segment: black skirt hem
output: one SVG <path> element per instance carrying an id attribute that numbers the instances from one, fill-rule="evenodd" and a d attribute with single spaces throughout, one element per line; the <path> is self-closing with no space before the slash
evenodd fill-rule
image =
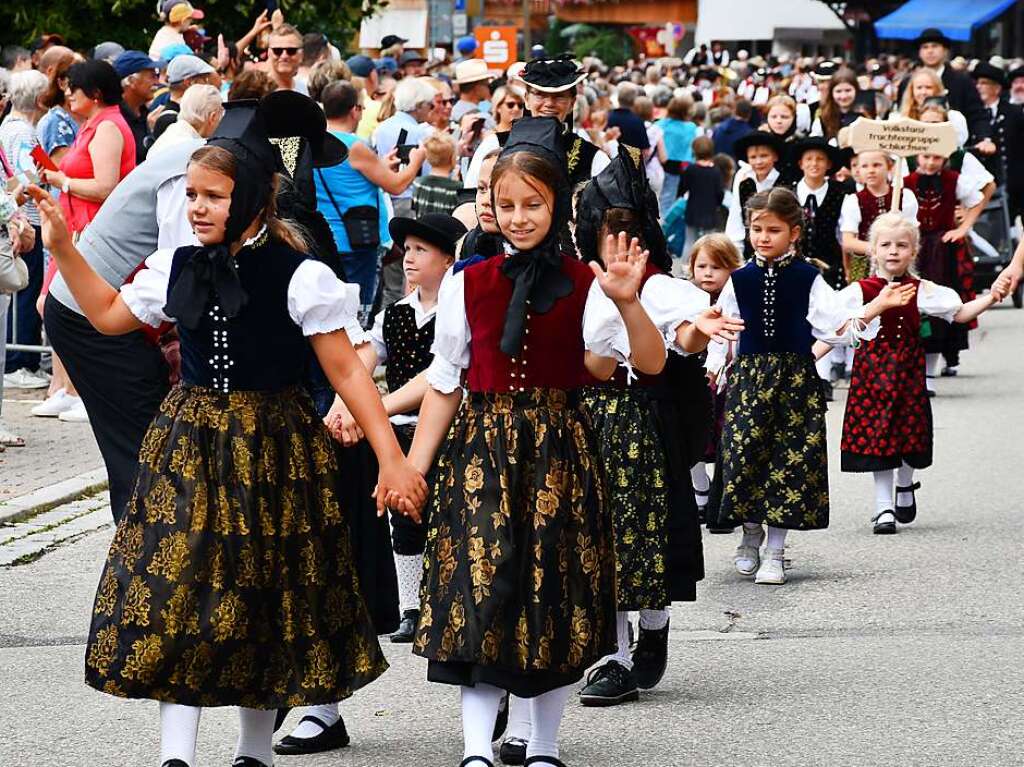
<path id="1" fill-rule="evenodd" d="M 845 473 L 864 473 L 898 469 L 904 462 L 916 470 L 924 469 L 932 466 L 932 455 L 931 451 L 888 456 L 878 456 L 859 454 L 846 451 L 841 451 L 841 471 Z"/>
<path id="2" fill-rule="evenodd" d="M 478 684 L 487 684 L 506 691 L 521 698 L 532 698 L 565 686 L 578 683 L 583 677 L 585 668 L 565 674 L 547 671 L 524 672 L 476 664 L 468 662 L 430 660 L 428 664 L 427 679 L 432 682 L 460 686 L 474 686 Z"/>

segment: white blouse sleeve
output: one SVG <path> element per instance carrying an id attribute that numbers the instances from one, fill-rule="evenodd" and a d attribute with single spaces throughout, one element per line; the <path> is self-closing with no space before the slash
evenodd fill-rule
<path id="1" fill-rule="evenodd" d="M 712 373 L 718 374 L 726 364 L 728 349 L 729 345 L 723 342 L 713 341 L 708 345 L 708 352 L 705 364 L 705 369 Z M 725 285 L 716 304 L 721 309 L 723 314 L 736 317 L 740 316 L 739 309 L 734 287 L 730 277 Z"/>
<path id="2" fill-rule="evenodd" d="M 584 309 L 583 328 L 584 345 L 587 350 L 599 356 L 614 358 L 629 368 L 629 361 L 631 350 L 628 338 L 628 333 L 617 306 L 603 291 L 595 279 L 591 284 Z"/>
<path id="3" fill-rule="evenodd" d="M 691 282 L 666 275 L 653 275 L 644 285 L 640 298 L 643 307 L 663 337 L 667 348 L 684 355 L 689 354 L 676 343 L 676 332 L 683 323 L 693 322 L 699 314 L 710 306 L 710 296 Z"/>
<path id="4" fill-rule="evenodd" d="M 921 280 L 917 293 L 917 305 L 921 314 L 938 318 L 948 322 L 953 322 L 955 316 L 963 306 L 960 296 L 952 289 L 927 280 Z"/>
<path id="5" fill-rule="evenodd" d="M 378 364 L 384 364 L 387 359 L 387 346 L 384 338 L 383 327 L 384 323 L 385 311 L 381 310 L 376 316 L 372 327 L 366 335 L 366 339 L 373 347 L 378 359 Z"/>
<path id="6" fill-rule="evenodd" d="M 848 194 L 844 199 L 841 210 L 840 219 L 840 231 L 849 233 L 858 234 L 861 221 L 861 213 L 858 199 L 855 194 Z"/>
<path id="7" fill-rule="evenodd" d="M 359 307 L 359 286 L 342 282 L 325 264 L 308 258 L 300 264 L 291 277 L 287 292 L 287 304 L 289 315 L 305 336 L 328 333 L 345 329 L 353 346 L 365 342 L 365 333 L 358 323 L 357 314 Z"/>
<path id="8" fill-rule="evenodd" d="M 162 323 L 172 321 L 163 311 L 167 301 L 168 287 L 173 256 L 175 251 L 171 249 L 162 249 L 156 251 L 146 259 L 144 268 L 137 273 L 131 283 L 121 286 L 120 291 L 121 297 L 130 312 L 141 322 L 152 327 L 159 327 Z"/>
<path id="9" fill-rule="evenodd" d="M 961 181 L 979 191 L 989 183 L 995 181 L 994 177 L 974 155 L 968 152 L 964 154 L 963 162 L 958 181 L 958 195 Z"/>
<path id="10" fill-rule="evenodd" d="M 986 184 L 977 185 L 977 179 L 963 173 L 958 176 L 956 190 L 956 196 L 958 201 L 967 208 L 971 208 L 979 204 L 982 200 L 984 196 L 980 188 Z"/>
<path id="11" fill-rule="evenodd" d="M 814 281 L 810 292 L 807 319 L 811 326 L 814 337 L 832 345 L 858 345 L 860 341 L 874 339 L 880 327 L 880 321 L 877 317 L 869 323 L 865 323 L 863 319 L 865 312 L 862 292 L 859 285 L 855 283 L 837 292 L 828 285 L 822 276 L 818 275 Z M 846 329 L 841 333 L 836 333 L 846 324 Z"/>
<path id="12" fill-rule="evenodd" d="M 438 296 L 434 340 L 432 348 L 433 359 L 426 372 L 426 380 L 433 389 L 446 394 L 451 393 L 461 386 L 461 374 L 469 365 L 471 332 L 466 312 L 463 273 L 453 274 L 449 272 L 442 282 Z"/>

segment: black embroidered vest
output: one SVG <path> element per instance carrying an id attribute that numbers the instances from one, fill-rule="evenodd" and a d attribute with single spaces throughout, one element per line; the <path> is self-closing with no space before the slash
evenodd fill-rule
<path id="1" fill-rule="evenodd" d="M 400 388 L 428 367 L 432 360 L 431 348 L 433 343 L 435 324 L 435 318 L 431 317 L 421 328 L 417 328 L 415 310 L 412 305 L 395 303 L 388 307 L 385 311 L 383 326 L 384 341 L 387 348 L 386 382 L 389 391 L 393 392 Z"/>

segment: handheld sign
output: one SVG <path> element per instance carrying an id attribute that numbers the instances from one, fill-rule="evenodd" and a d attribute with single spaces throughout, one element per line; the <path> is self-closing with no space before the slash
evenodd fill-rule
<path id="1" fill-rule="evenodd" d="M 922 154 L 931 154 L 948 157 L 960 148 L 956 129 L 951 122 L 927 123 L 901 116 L 885 121 L 860 118 L 839 132 L 838 141 L 840 147 L 851 147 L 858 153 L 869 151 L 881 151 L 900 158 Z M 892 212 L 900 209 L 903 181 L 901 172 L 897 172 L 893 181 Z M 897 160 L 897 169 L 901 164 Z"/>

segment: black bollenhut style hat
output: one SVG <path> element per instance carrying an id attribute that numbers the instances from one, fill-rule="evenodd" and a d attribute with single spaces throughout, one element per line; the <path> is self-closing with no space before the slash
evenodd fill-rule
<path id="1" fill-rule="evenodd" d="M 570 55 L 564 54 L 553 58 L 537 58 L 528 62 L 519 77 L 533 89 L 544 93 L 558 93 L 573 88 L 586 77 L 586 73 Z"/>
<path id="2" fill-rule="evenodd" d="M 467 233 L 466 227 L 457 219 L 447 214 L 431 213 L 418 218 L 400 217 L 393 218 L 389 224 L 389 231 L 397 246 L 403 247 L 407 236 L 415 236 L 437 247 L 447 255 L 455 257 L 457 242 Z"/>

